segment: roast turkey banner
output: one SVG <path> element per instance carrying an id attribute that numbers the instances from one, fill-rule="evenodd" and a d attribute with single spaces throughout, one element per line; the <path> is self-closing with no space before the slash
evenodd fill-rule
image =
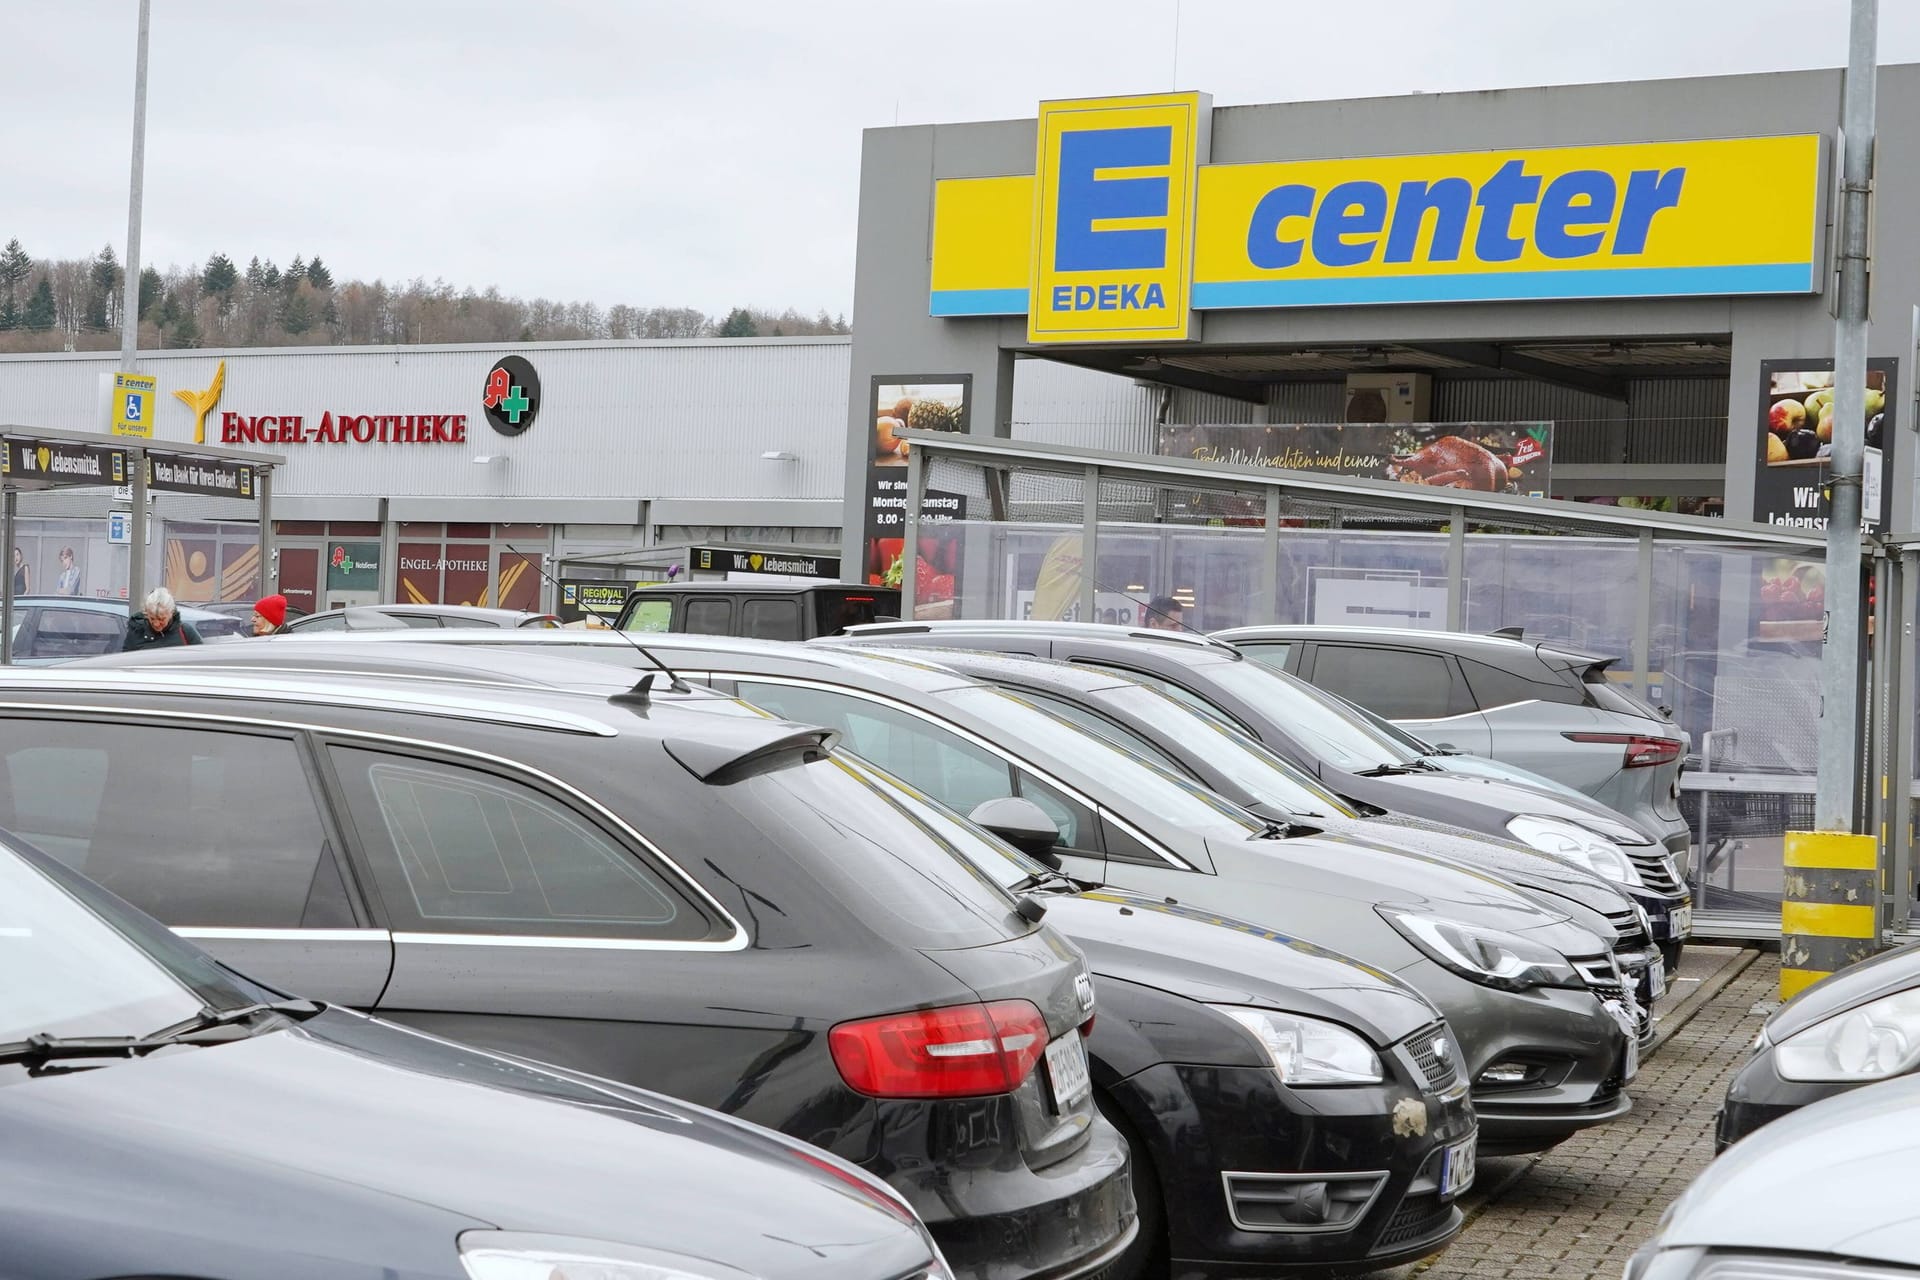
<path id="1" fill-rule="evenodd" d="M 1550 496 L 1551 423 L 1371 423 L 1255 425 L 1224 424 L 1168 425 L 1160 427 L 1158 449 L 1163 456 L 1396 481 L 1408 484 L 1535 496 Z"/>

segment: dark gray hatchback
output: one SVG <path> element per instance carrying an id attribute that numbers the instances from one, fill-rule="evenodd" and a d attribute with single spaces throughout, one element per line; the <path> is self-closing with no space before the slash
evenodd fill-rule
<path id="1" fill-rule="evenodd" d="M 1092 1105 L 1083 1037 L 1094 1008 L 1082 956 L 826 750 L 824 731 L 772 720 L 722 698 L 697 711 L 660 692 L 600 697 L 397 678 L 67 668 L 0 675 L 0 823 L 238 967 L 292 991 L 357 1006 L 447 1037 L 664 1092 L 775 1128 L 846 1158 L 890 1182 L 926 1221 L 957 1273 L 987 1280 L 1080 1276 L 1107 1265 L 1136 1229 L 1123 1142 Z"/>

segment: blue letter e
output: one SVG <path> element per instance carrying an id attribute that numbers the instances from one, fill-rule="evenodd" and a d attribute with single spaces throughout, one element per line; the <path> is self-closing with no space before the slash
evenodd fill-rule
<path id="1" fill-rule="evenodd" d="M 1169 211 L 1169 178 L 1096 178 L 1101 169 L 1170 165 L 1172 126 L 1068 131 L 1061 136 L 1058 174 L 1054 270 L 1061 271 L 1108 271 L 1164 268 L 1166 261 L 1166 229 L 1094 230 L 1092 225 L 1099 220 L 1166 217 Z"/>

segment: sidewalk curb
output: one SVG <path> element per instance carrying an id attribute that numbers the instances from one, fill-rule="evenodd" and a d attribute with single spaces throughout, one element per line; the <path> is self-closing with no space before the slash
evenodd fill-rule
<path id="1" fill-rule="evenodd" d="M 1752 965 L 1763 954 L 1759 949 L 1748 948 L 1741 951 L 1706 979 L 1659 1022 L 1653 1041 L 1647 1051 L 1647 1058 L 1656 1053 L 1696 1015 L 1699 1011 Z"/>

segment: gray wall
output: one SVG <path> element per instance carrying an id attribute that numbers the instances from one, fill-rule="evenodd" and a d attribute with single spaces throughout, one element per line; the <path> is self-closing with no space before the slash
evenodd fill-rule
<path id="1" fill-rule="evenodd" d="M 1213 114 L 1211 162 L 1224 163 L 1818 132 L 1837 134 L 1843 74 L 1821 71 L 1225 108 Z M 1025 347 L 1024 318 L 935 320 L 927 315 L 932 186 L 937 178 L 1029 173 L 1033 170 L 1034 121 L 869 130 L 864 140 L 851 381 L 848 511 L 849 564 L 860 536 L 852 495 L 863 492 L 867 386 L 873 373 L 971 371 L 975 378 L 975 432 L 1006 432 L 1008 351 Z M 1626 337 L 1732 334 L 1732 361 L 1727 406 L 1727 515 L 1750 518 L 1762 359 L 1832 355 L 1831 273 L 1826 294 L 1794 298 L 1501 303 L 1210 312 L 1203 319 L 1204 345 Z M 1909 346 L 1910 308 L 1920 297 L 1920 260 L 1903 250 L 1906 213 L 1920 201 L 1920 142 L 1904 130 L 1881 137 L 1877 162 L 1878 236 L 1871 355 L 1900 357 L 1903 392 L 1915 385 Z M 1882 68 L 1878 94 L 1881 129 L 1897 128 L 1920 112 L 1920 65 Z M 1912 527 L 1914 447 L 1902 450 L 1903 483 L 1893 483 L 1895 527 Z M 1911 399 L 1901 417 L 1911 424 Z"/>

